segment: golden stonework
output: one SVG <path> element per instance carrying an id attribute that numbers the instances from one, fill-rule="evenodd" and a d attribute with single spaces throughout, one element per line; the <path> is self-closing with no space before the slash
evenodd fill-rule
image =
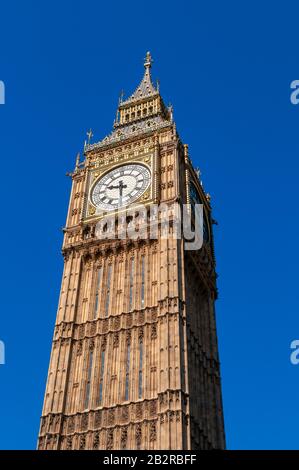
<path id="1" fill-rule="evenodd" d="M 142 202 L 148 200 L 150 196 L 150 190 L 146 190 L 144 194 L 140 197 L 139 201 Z"/>
<path id="2" fill-rule="evenodd" d="M 90 205 L 89 204 L 88 214 L 91 216 L 95 214 L 96 210 L 94 206 Z"/>
<path id="3" fill-rule="evenodd" d="M 158 87 L 154 85 L 151 77 L 152 59 L 148 52 L 144 64 L 144 75 L 134 92 L 126 99 L 121 95 L 112 132 L 99 142 L 93 143 L 91 130 L 84 148 L 85 162 L 77 156 L 63 245 L 64 269 L 39 433 L 38 449 L 43 450 L 139 450 L 156 451 L 160 450 L 187 451 L 225 448 L 220 372 L 214 305 L 217 293 L 213 237 L 199 250 L 186 251 L 184 239 L 173 238 L 174 226 L 169 223 L 170 237 L 164 235 L 165 230 L 157 220 L 155 238 L 130 237 L 129 226 L 135 234 L 134 215 L 128 215 L 126 206 L 111 213 L 123 237 L 112 232 L 110 223 L 103 222 L 104 239 L 97 237 L 96 225 L 101 217 L 90 196 L 100 178 L 112 169 L 124 164 L 140 163 L 152 172 L 134 209 L 144 205 L 149 215 L 153 202 L 173 208 L 177 200 L 186 205 L 190 200 L 188 186 L 196 176 L 186 147 L 178 136 L 171 108 L 165 105 Z M 205 206 L 207 219 L 211 220 L 211 208 L 200 184 L 197 184 L 198 193 Z M 137 227 L 144 227 L 148 219 L 136 215 Z"/>

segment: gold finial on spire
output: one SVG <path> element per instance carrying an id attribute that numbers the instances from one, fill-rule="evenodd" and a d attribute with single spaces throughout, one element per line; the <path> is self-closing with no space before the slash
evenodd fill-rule
<path id="1" fill-rule="evenodd" d="M 152 54 L 148 51 L 146 54 L 146 56 L 144 64 L 145 68 L 150 68 L 153 62 L 151 55 Z"/>

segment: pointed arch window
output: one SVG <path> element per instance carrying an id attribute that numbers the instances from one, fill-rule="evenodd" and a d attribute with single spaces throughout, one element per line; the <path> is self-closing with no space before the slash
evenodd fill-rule
<path id="1" fill-rule="evenodd" d="M 105 350 L 102 350 L 101 355 L 100 372 L 99 391 L 99 406 L 101 406 L 103 401 L 103 379 L 104 375 L 105 357 Z"/>
<path id="2" fill-rule="evenodd" d="M 139 339 L 139 361 L 138 380 L 138 398 L 142 398 L 142 385 L 143 379 L 142 375 L 143 363 L 143 339 L 141 336 Z"/>
<path id="3" fill-rule="evenodd" d="M 90 351 L 89 353 L 88 364 L 88 369 L 86 385 L 85 392 L 85 396 L 84 409 L 87 409 L 89 405 L 90 396 L 91 382 L 92 371 L 93 361 L 93 351 Z"/>
<path id="4" fill-rule="evenodd" d="M 127 352 L 126 363 L 126 367 L 125 386 L 125 401 L 128 401 L 129 399 L 129 388 L 130 370 L 130 341 L 128 341 L 127 346 Z"/>
<path id="5" fill-rule="evenodd" d="M 95 301 L 94 310 L 93 319 L 96 319 L 97 317 L 97 313 L 99 302 L 100 295 L 100 291 L 102 275 L 102 268 L 101 266 L 98 268 L 97 275 L 96 292 L 95 297 Z"/>
<path id="6" fill-rule="evenodd" d="M 131 311 L 133 307 L 133 297 L 134 279 L 134 259 L 133 257 L 130 261 L 130 268 L 129 287 L 129 311 Z"/>
<path id="7" fill-rule="evenodd" d="M 110 298 L 111 288 L 111 277 L 112 267 L 111 263 L 108 267 L 107 280 L 106 296 L 105 309 L 105 315 L 107 318 L 109 311 Z"/>
<path id="8" fill-rule="evenodd" d="M 145 257 L 146 256 L 142 255 L 141 260 L 141 308 L 143 308 L 145 303 Z"/>

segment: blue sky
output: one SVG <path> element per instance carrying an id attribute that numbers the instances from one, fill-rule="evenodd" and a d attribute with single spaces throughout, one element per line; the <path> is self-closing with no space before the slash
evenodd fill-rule
<path id="1" fill-rule="evenodd" d="M 159 79 L 162 94 L 167 104 L 171 100 L 180 137 L 188 144 L 193 162 L 201 168 L 205 189 L 211 193 L 214 217 L 219 223 L 215 231 L 219 295 L 217 313 L 227 444 L 229 449 L 298 449 L 297 425 L 299 417 L 298 404 L 299 368 L 290 364 L 290 341 L 299 339 L 298 252 L 298 203 L 299 107 L 290 103 L 290 81 L 299 79 L 298 28 L 299 6 L 294 2 L 205 2 L 201 1 L 99 2 L 86 0 L 57 2 L 18 1 L 2 2 L 0 9 L 0 79 L 6 84 L 6 104 L 0 107 L 0 150 L 2 174 L 0 192 L 2 204 L 1 257 L 0 338 L 6 345 L 6 364 L 0 367 L 0 449 L 35 449 L 62 271 L 61 245 L 71 181 L 64 174 L 73 169 L 76 153 L 82 149 L 86 131 L 91 127 L 98 141 L 111 130 L 120 90 L 131 93 L 142 76 L 145 51 L 150 50 L 154 58 L 153 77 Z"/>

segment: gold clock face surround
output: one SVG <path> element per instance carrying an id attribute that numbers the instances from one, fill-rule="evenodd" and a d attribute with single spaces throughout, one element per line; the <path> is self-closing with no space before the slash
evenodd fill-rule
<path id="1" fill-rule="evenodd" d="M 130 205 L 139 199 L 143 195 L 150 185 L 152 177 L 151 171 L 147 165 L 139 162 L 134 162 L 130 163 L 126 163 L 113 168 L 108 171 L 100 177 L 97 180 L 92 187 L 90 193 L 90 201 L 98 210 L 109 211 L 117 210 Z"/>

